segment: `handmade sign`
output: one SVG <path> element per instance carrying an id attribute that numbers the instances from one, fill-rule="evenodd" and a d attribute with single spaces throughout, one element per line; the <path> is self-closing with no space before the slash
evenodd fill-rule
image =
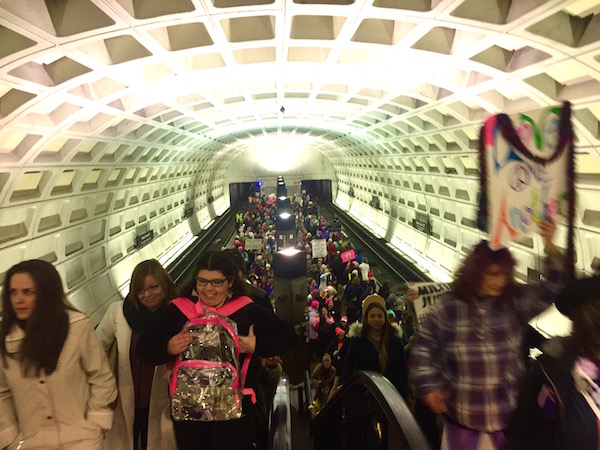
<path id="1" fill-rule="evenodd" d="M 437 296 L 444 292 L 450 291 L 451 287 L 449 283 L 427 282 L 411 282 L 406 284 L 408 288 L 407 297 L 412 300 L 418 325 L 422 324 L 427 314 L 431 309 L 435 303 Z"/>
<path id="2" fill-rule="evenodd" d="M 312 248 L 312 257 L 315 258 L 324 258 L 328 255 L 326 247 L 326 241 L 323 239 L 316 239 L 311 242 Z"/>
<path id="3" fill-rule="evenodd" d="M 509 241 L 517 241 L 537 230 L 537 224 L 546 220 L 552 220 L 556 223 L 571 223 L 574 215 L 574 200 L 573 134 L 570 119 L 570 105 L 566 103 L 561 107 L 546 109 L 528 115 L 520 114 L 513 123 L 507 115 L 499 114 L 488 118 L 483 125 L 480 138 L 480 163 L 481 191 L 478 220 L 478 227 L 490 235 L 490 247 L 494 249 L 502 247 Z"/>
<path id="4" fill-rule="evenodd" d="M 355 252 L 354 249 L 349 249 L 349 250 L 342 252 L 340 256 L 341 256 L 343 262 L 346 263 L 350 262 L 350 261 L 354 260 L 355 256 Z"/>
<path id="5" fill-rule="evenodd" d="M 263 239 L 252 238 L 248 238 L 244 240 L 245 244 L 244 249 L 248 251 L 260 251 L 262 247 L 263 243 Z"/>

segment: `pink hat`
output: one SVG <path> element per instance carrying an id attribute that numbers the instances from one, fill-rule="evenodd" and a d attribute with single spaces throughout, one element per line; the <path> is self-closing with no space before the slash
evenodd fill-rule
<path id="1" fill-rule="evenodd" d="M 340 322 L 348 322 L 348 320 L 347 316 L 342 316 L 340 320 Z"/>
<path id="2" fill-rule="evenodd" d="M 336 327 L 335 330 L 336 337 L 337 336 L 345 334 L 345 331 L 342 329 L 338 327 Z"/>
<path id="3" fill-rule="evenodd" d="M 319 305 L 319 302 L 317 300 L 313 300 L 311 303 L 311 307 L 314 309 L 318 309 Z"/>

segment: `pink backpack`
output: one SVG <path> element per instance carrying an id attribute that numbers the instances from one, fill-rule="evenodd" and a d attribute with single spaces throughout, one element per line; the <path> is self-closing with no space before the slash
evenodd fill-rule
<path id="1" fill-rule="evenodd" d="M 177 358 L 174 364 L 169 384 L 172 418 L 179 421 L 187 420 L 200 421 L 227 420 L 240 418 L 242 414 L 242 399 L 244 394 L 251 395 L 254 403 L 256 399 L 252 389 L 244 389 L 244 384 L 252 354 L 247 354 L 241 366 L 238 359 L 240 351 L 237 324 L 227 317 L 253 301 L 248 297 L 242 296 L 227 303 L 218 309 L 208 307 L 199 300 L 196 304 L 187 298 L 181 297 L 172 301 L 189 320 L 183 328 L 193 336 L 192 342 Z"/>

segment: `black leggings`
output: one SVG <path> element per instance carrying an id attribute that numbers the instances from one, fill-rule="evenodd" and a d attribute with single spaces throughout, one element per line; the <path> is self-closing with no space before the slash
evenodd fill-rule
<path id="1" fill-rule="evenodd" d="M 235 420 L 206 422 L 184 421 L 173 421 L 174 430 L 178 448 L 188 450 L 247 450 L 251 448 L 257 434 L 257 422 L 255 419 L 255 414 L 241 416 L 242 418 Z"/>
<path id="2" fill-rule="evenodd" d="M 134 450 L 146 450 L 148 441 L 148 427 L 149 407 L 145 408 L 135 408 L 135 414 L 133 431 L 134 439 Z"/>

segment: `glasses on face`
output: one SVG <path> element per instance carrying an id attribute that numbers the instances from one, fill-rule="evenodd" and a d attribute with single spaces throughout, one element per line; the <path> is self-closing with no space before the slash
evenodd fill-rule
<path id="1" fill-rule="evenodd" d="M 196 284 L 203 287 L 208 285 L 209 283 L 214 287 L 222 287 L 228 279 L 227 278 L 223 279 L 217 279 L 209 280 L 202 278 L 196 278 Z"/>
<path id="2" fill-rule="evenodd" d="M 137 293 L 138 297 L 145 295 L 147 293 L 151 295 L 157 294 L 160 291 L 161 287 L 159 284 L 154 284 L 150 286 L 141 290 Z"/>

